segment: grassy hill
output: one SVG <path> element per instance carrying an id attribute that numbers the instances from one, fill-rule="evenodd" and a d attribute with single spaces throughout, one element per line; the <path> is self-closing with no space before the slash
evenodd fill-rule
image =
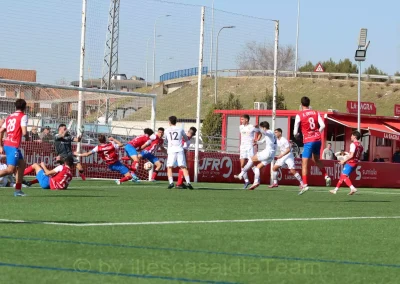
<path id="1" fill-rule="evenodd" d="M 298 110 L 301 96 L 310 96 L 312 108 L 318 110 L 337 109 L 342 112 L 346 112 L 346 100 L 357 100 L 357 81 L 351 80 L 337 80 L 302 78 L 278 78 L 278 91 L 284 95 L 288 109 Z M 219 78 L 218 83 L 218 99 L 226 99 L 230 92 L 239 98 L 245 109 L 253 109 L 253 102 L 258 101 L 262 101 L 267 92 L 272 93 L 273 77 L 233 77 L 231 78 Z M 159 95 L 157 102 L 157 120 L 166 120 L 171 114 L 175 115 L 179 118 L 194 119 L 196 113 L 197 91 L 197 84 L 183 86 L 184 87 L 168 95 Z M 400 104 L 400 84 L 393 84 L 373 82 L 362 82 L 362 86 L 361 101 L 375 102 L 377 109 L 377 115 L 384 115 L 393 116 L 393 106 L 396 102 Z M 201 117 L 204 118 L 207 112 L 214 101 L 214 80 L 209 78 L 203 79 L 203 87 Z M 150 107 L 140 110 L 129 118 L 131 120 L 150 118 Z M 145 91 L 152 91 L 148 89 Z"/>

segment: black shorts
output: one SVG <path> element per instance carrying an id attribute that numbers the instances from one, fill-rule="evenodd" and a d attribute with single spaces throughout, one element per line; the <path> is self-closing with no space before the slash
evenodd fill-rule
<path id="1" fill-rule="evenodd" d="M 57 156 L 59 156 L 63 159 L 66 159 L 68 157 L 72 157 L 74 162 L 72 163 L 76 164 L 80 162 L 79 161 L 78 158 L 71 153 L 72 154 L 61 154 Z"/>

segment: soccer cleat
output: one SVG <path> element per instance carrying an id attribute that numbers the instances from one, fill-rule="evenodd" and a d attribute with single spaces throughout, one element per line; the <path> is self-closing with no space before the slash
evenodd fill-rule
<path id="1" fill-rule="evenodd" d="M 252 183 L 248 182 L 245 182 L 244 185 L 243 189 L 247 189 L 247 187 Z"/>
<path id="2" fill-rule="evenodd" d="M 187 186 L 184 184 L 179 184 L 178 186 L 178 184 L 174 187 L 177 189 L 187 189 Z"/>
<path id="3" fill-rule="evenodd" d="M 353 194 L 357 193 L 357 189 L 353 189 L 347 194 L 350 195 L 355 195 Z"/>
<path id="4" fill-rule="evenodd" d="M 188 189 L 193 190 L 194 189 L 192 185 L 189 183 L 188 182 L 187 187 Z"/>
<path id="5" fill-rule="evenodd" d="M 14 192 L 14 196 L 17 197 L 22 197 L 27 195 L 21 191 L 23 190 L 17 190 L 15 191 Z"/>
<path id="6" fill-rule="evenodd" d="M 29 181 L 23 180 L 22 183 L 24 185 L 27 187 L 31 187 L 31 183 Z"/>
<path id="7" fill-rule="evenodd" d="M 337 192 L 338 191 L 334 189 L 329 191 L 331 194 L 336 194 Z"/>
<path id="8" fill-rule="evenodd" d="M 119 185 L 121 184 L 120 180 L 115 180 L 115 182 L 118 186 Z"/>
<path id="9" fill-rule="evenodd" d="M 273 188 L 278 187 L 278 184 L 273 184 L 268 186 L 269 188 Z"/>
<path id="10" fill-rule="evenodd" d="M 327 175 L 325 179 L 326 183 L 326 186 L 329 187 L 331 186 L 331 178 L 328 176 Z"/>
<path id="11" fill-rule="evenodd" d="M 257 183 L 255 184 L 253 184 L 249 189 L 249 190 L 253 190 L 259 186 L 261 184 Z"/>
<path id="12" fill-rule="evenodd" d="M 308 186 L 305 186 L 303 187 L 302 188 L 298 194 L 298 195 L 302 195 L 303 194 L 310 189 L 309 188 Z"/>
<path id="13" fill-rule="evenodd" d="M 140 183 L 138 182 L 140 182 L 139 178 L 135 175 L 132 175 L 131 183 L 132 182 Z"/>
<path id="14" fill-rule="evenodd" d="M 168 189 L 170 189 L 174 188 L 174 183 L 170 183 L 168 187 Z"/>
<path id="15" fill-rule="evenodd" d="M 81 177 L 82 181 L 86 181 L 86 178 L 84 174 L 83 173 L 79 173 L 80 177 Z"/>
<path id="16" fill-rule="evenodd" d="M 238 175 L 234 175 L 234 178 L 237 179 L 242 180 L 242 176 L 240 174 Z"/>

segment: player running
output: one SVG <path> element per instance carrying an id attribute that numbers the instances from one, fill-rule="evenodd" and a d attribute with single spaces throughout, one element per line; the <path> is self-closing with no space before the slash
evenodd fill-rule
<path id="1" fill-rule="evenodd" d="M 295 165 L 293 153 L 291 152 L 291 148 L 289 142 L 286 138 L 282 136 L 282 129 L 278 128 L 274 132 L 277 139 L 277 146 L 280 152 L 281 153 L 277 156 L 277 160 L 274 165 L 273 170 L 273 184 L 268 187 L 271 188 L 278 187 L 277 172 L 285 163 L 293 176 L 299 181 L 301 189 L 303 186 L 303 182 L 301 177 L 299 173 L 295 169 Z"/>
<path id="2" fill-rule="evenodd" d="M 67 189 L 69 185 L 72 180 L 72 174 L 71 169 L 74 163 L 74 160 L 72 156 L 68 156 L 65 160 L 62 159 L 58 161 L 59 165 L 50 171 L 43 162 L 40 165 L 36 163 L 26 168 L 24 174 L 29 174 L 35 171 L 36 173 L 36 179 L 30 182 L 33 184 L 38 183 L 44 189 L 59 190 L 63 190 Z"/>
<path id="3" fill-rule="evenodd" d="M 296 116 L 295 120 L 294 131 L 293 133 L 296 138 L 299 137 L 299 127 L 301 123 L 301 131 L 303 136 L 303 140 L 304 146 L 302 156 L 302 179 L 304 183 L 302 188 L 299 193 L 300 195 L 309 190 L 307 178 L 308 176 L 308 169 L 309 159 L 313 158 L 312 159 L 319 168 L 322 174 L 324 175 L 327 187 L 332 183 L 330 178 L 327 174 L 320 159 L 321 139 L 321 134 L 325 127 L 324 122 L 318 112 L 310 109 L 310 99 L 307 97 L 301 97 L 301 103 L 302 111 Z"/>
<path id="4" fill-rule="evenodd" d="M 26 108 L 26 101 L 22 99 L 17 99 L 15 103 L 16 110 L 17 111 L 7 117 L 0 128 L 0 155 L 4 151 L 6 155 L 7 168 L 3 170 L 0 170 L 0 177 L 11 175 L 16 172 L 16 180 L 14 196 L 25 196 L 21 189 L 22 188 L 23 174 L 25 167 L 25 162 L 19 148 L 23 137 L 28 138 L 27 126 L 28 122 L 28 117 L 24 112 Z M 3 142 L 3 136 L 6 131 L 7 134 Z"/>
<path id="5" fill-rule="evenodd" d="M 182 128 L 176 126 L 177 120 L 177 116 L 169 116 L 169 123 L 170 127 L 166 131 L 166 139 L 168 143 L 168 147 L 167 154 L 168 152 L 167 164 L 167 168 L 168 178 L 169 184 L 168 189 L 174 188 L 173 176 L 172 169 L 175 163 L 182 169 L 186 183 L 187 183 L 187 188 L 192 189 L 193 188 L 190 182 L 190 179 L 186 164 L 184 149 L 182 145 L 182 141 L 183 139 L 186 143 L 190 143 L 188 138 L 186 134 Z"/>
<path id="6" fill-rule="evenodd" d="M 118 180 L 115 180 L 116 184 L 120 185 L 120 184 L 133 178 L 128 168 L 119 161 L 119 156 L 117 152 L 118 149 L 124 145 L 121 142 L 111 137 L 108 138 L 109 142 L 107 142 L 105 135 L 99 135 L 98 140 L 100 144 L 94 148 L 89 152 L 83 153 L 79 153 L 75 152 L 74 155 L 81 157 L 86 157 L 91 155 L 95 153 L 98 153 L 100 157 L 108 166 L 111 171 L 116 171 L 123 175 L 124 177 Z"/>
<path id="7" fill-rule="evenodd" d="M 258 165 L 252 168 L 254 173 L 254 181 L 253 185 L 248 190 L 253 190 L 260 185 L 260 170 L 265 166 L 271 163 L 275 156 L 277 143 L 276 138 L 273 132 L 269 128 L 269 123 L 266 121 L 260 123 L 259 128 L 259 132 L 264 135 L 264 138 L 256 142 L 257 144 L 266 143 L 264 151 L 259 152 L 250 159 L 251 163 L 248 163 L 239 175 L 235 175 L 234 177 L 240 180 L 244 177 L 245 174 L 253 165 L 258 163 Z"/>
<path id="8" fill-rule="evenodd" d="M 68 130 L 66 125 L 61 123 L 58 127 L 58 134 L 55 135 L 55 146 L 56 154 L 58 155 L 56 159 L 61 159 L 65 160 L 67 157 L 71 156 L 73 159 L 79 172 L 80 178 L 81 176 L 82 180 L 86 180 L 86 179 L 82 165 L 76 157 L 74 157 L 72 149 L 72 142 L 80 142 L 82 137 L 81 136 L 75 137 L 72 136 Z"/>
<path id="9" fill-rule="evenodd" d="M 156 181 L 156 178 L 160 169 L 161 169 L 162 165 L 158 158 L 154 155 L 159 149 L 165 152 L 163 136 L 164 136 L 165 129 L 162 127 L 160 127 L 155 135 L 155 139 L 153 140 L 149 140 L 142 146 L 142 150 L 139 156 L 139 158 L 147 159 L 148 161 L 152 163 L 155 167 L 154 172 L 153 170 L 151 181 Z"/>
<path id="10" fill-rule="evenodd" d="M 240 124 L 239 128 L 240 132 L 240 162 L 241 170 L 243 171 L 245 167 L 245 162 L 247 161 L 246 167 L 249 169 L 253 163 L 252 158 L 254 155 L 254 142 L 260 140 L 262 135 L 260 134 L 258 129 L 251 124 L 249 124 L 250 117 L 246 113 L 240 117 Z M 244 181 L 244 189 L 246 189 L 250 184 L 246 171 L 243 175 Z"/>
<path id="11" fill-rule="evenodd" d="M 344 181 L 349 187 L 350 191 L 348 195 L 352 195 L 356 193 L 357 189 L 353 185 L 350 179 L 350 175 L 356 168 L 362 156 L 363 151 L 363 147 L 360 142 L 361 134 L 357 131 L 353 131 L 351 137 L 351 141 L 349 155 L 345 157 L 342 161 L 339 162 L 340 164 L 345 165 L 342 171 L 342 173 L 338 182 L 335 189 L 329 191 L 331 192 L 329 193 L 336 194 L 340 187 Z"/>
<path id="12" fill-rule="evenodd" d="M 176 188 L 181 188 L 186 189 L 186 185 L 183 182 L 184 174 L 182 169 L 180 167 L 178 174 L 178 182 L 177 180 Z M 189 141 L 196 135 L 197 131 L 196 127 L 191 127 L 187 133 L 186 134 L 189 140 Z M 185 153 L 185 158 L 187 161 L 187 152 L 190 145 L 190 143 L 186 143 L 183 139 L 182 141 L 182 143 Z"/>
<path id="13" fill-rule="evenodd" d="M 137 167 L 139 163 L 140 159 L 137 150 L 142 150 L 142 146 L 144 145 L 150 140 L 152 141 L 156 139 L 156 134 L 155 136 L 153 130 L 149 128 L 145 128 L 144 130 L 144 134 L 138 136 L 134 138 L 125 145 L 125 151 L 130 159 L 132 160 L 132 164 L 130 169 L 132 172 L 132 177 L 133 175 L 132 181 L 136 182 L 140 181 L 136 175 Z"/>

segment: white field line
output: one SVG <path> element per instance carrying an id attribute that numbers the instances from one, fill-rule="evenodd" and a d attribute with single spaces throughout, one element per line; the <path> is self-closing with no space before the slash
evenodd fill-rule
<path id="1" fill-rule="evenodd" d="M 277 222 L 300 221 L 326 221 L 349 220 L 355 220 L 378 219 L 400 219 L 400 216 L 367 216 L 365 217 L 361 216 L 359 217 L 333 217 L 311 218 L 287 218 L 255 219 L 233 220 L 204 220 L 182 221 L 164 221 L 142 222 L 120 222 L 98 223 L 73 223 L 51 222 L 20 220 L 0 219 L 0 223 L 16 223 L 39 224 L 48 225 L 71 226 L 79 227 L 100 226 L 129 226 L 152 225 L 162 225 L 185 224 L 198 224 L 221 223 L 239 223 L 262 222 Z"/>

